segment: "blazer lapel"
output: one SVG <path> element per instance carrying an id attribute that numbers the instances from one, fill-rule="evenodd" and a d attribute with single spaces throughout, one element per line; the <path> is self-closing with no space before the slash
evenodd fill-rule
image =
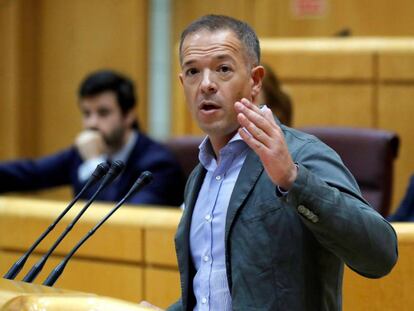
<path id="1" fill-rule="evenodd" d="M 231 264 L 229 250 L 229 237 L 232 225 L 236 215 L 246 198 L 253 188 L 263 170 L 263 166 L 259 158 L 253 150 L 250 150 L 243 165 L 238 177 L 230 199 L 226 220 L 225 231 L 225 249 L 226 265 L 228 285 L 231 293 L 232 289 Z"/>
<path id="2" fill-rule="evenodd" d="M 194 176 L 187 185 L 185 201 L 185 208 L 178 227 L 177 230 L 175 239 L 176 251 L 179 265 L 182 293 L 182 299 L 184 310 L 189 308 L 188 304 L 191 300 L 189 294 L 192 287 L 192 276 L 190 272 L 190 267 L 192 266 L 189 247 L 189 239 L 192 215 L 197 198 L 206 173 L 205 170 L 200 163 L 195 169 Z"/>
<path id="3" fill-rule="evenodd" d="M 231 196 L 227 213 L 225 231 L 225 240 L 226 246 L 228 241 L 228 236 L 235 217 L 239 209 L 249 193 L 252 189 L 264 168 L 258 156 L 251 148 L 248 153 L 239 175 L 236 182 L 234 189 Z M 280 121 L 274 116 L 276 123 L 280 126 L 282 125 Z"/>
<path id="4" fill-rule="evenodd" d="M 229 233 L 235 217 L 239 209 L 254 186 L 263 170 L 263 166 L 260 159 L 254 151 L 250 150 L 243 165 L 238 177 L 230 199 L 229 205 L 227 213 L 225 231 L 225 242 L 227 246 L 229 235 Z"/>

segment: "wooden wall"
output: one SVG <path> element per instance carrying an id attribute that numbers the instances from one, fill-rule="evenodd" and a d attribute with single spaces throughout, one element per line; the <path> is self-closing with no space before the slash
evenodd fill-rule
<path id="1" fill-rule="evenodd" d="M 106 0 L 76 0 L 72 1 L 58 0 L 0 0 L 0 110 L 0 160 L 47 155 L 70 145 L 82 127 L 77 102 L 77 90 L 80 82 L 89 72 L 103 68 L 111 68 L 122 72 L 130 76 L 136 84 L 139 98 L 138 115 L 143 128 L 146 128 L 147 103 L 147 0 L 126 1 Z M 58 198 L 69 198 L 69 189 L 65 187 L 56 191 L 48 191 L 42 195 Z"/>
<path id="2" fill-rule="evenodd" d="M 0 81 L 1 106 L 0 129 L 1 148 L 0 159 L 6 159 L 18 156 L 44 155 L 67 146 L 71 143 L 81 127 L 80 115 L 78 110 L 76 93 L 80 80 L 91 71 L 102 68 L 111 68 L 123 72 L 132 77 L 137 84 L 141 103 L 138 114 L 145 128 L 147 111 L 146 107 L 147 41 L 147 1 L 143 0 L 126 1 L 106 0 L 76 0 L 72 1 L 56 0 L 1 0 L 0 5 Z"/>
<path id="3" fill-rule="evenodd" d="M 319 36 L 331 36 L 344 29 L 349 29 L 352 35 L 359 36 L 410 36 L 414 34 L 412 14 L 414 10 L 414 2 L 410 0 L 398 0 L 394 1 L 382 0 L 371 1 L 367 0 L 360 1 L 356 0 L 315 0 L 311 1 L 303 0 L 213 0 L 208 1 L 200 0 L 173 0 L 172 4 L 173 22 L 173 39 L 178 40 L 180 33 L 186 25 L 199 16 L 212 13 L 229 15 L 244 20 L 254 27 L 260 37 L 296 37 Z M 326 8 L 320 14 L 300 16 L 294 13 L 293 7 L 300 2 L 317 2 L 324 4 Z M 398 15 L 398 24 L 394 21 Z"/>
<path id="4" fill-rule="evenodd" d="M 34 33 L 34 18 L 31 14 L 33 6 L 31 1 L 0 1 L 0 113 L 0 159 L 11 158 L 16 156 L 31 155 L 35 147 L 33 140 L 35 132 L 35 120 L 33 117 L 35 107 L 33 104 L 33 95 L 35 91 L 34 80 L 34 41 L 33 37 Z"/>

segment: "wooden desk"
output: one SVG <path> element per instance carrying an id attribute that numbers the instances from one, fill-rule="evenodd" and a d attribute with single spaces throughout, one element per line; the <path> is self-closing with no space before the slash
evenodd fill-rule
<path id="1" fill-rule="evenodd" d="M 149 309 L 141 306 L 116 299 L 90 294 L 71 291 L 54 288 L 33 284 L 24 283 L 24 282 L 0 279 L 0 311 L 30 311 L 34 310 L 51 311 L 88 311 L 92 310 L 101 311 L 111 311 L 115 310 L 132 311 L 144 311 Z"/>
<path id="2" fill-rule="evenodd" d="M 56 283 L 57 287 L 119 298 L 136 302 L 145 298 L 144 277 L 144 268 L 152 263 L 146 263 L 145 254 L 147 246 L 145 231 L 148 229 L 155 230 L 160 227 L 174 231 L 181 214 L 181 210 L 150 207 L 130 207 L 126 206 L 117 211 L 110 220 L 95 233 L 85 245 L 81 247 L 74 257 L 69 263 L 60 279 Z M 11 265 L 20 257 L 67 205 L 63 202 L 2 197 L 0 201 L 0 272 L 3 276 Z M 93 204 L 83 216 L 73 230 L 62 242 L 35 281 L 35 283 L 42 283 L 48 274 L 81 238 L 89 230 L 113 207 L 108 204 Z M 48 249 L 71 220 L 82 208 L 82 204 L 78 204 L 68 214 L 49 236 L 39 246 L 34 255 L 30 257 L 24 268 L 16 279 L 21 280 L 31 267 Z M 163 247 L 173 253 L 174 248 L 173 241 L 169 241 L 169 247 Z M 160 242 L 156 242 L 153 249 L 149 254 L 156 252 Z"/>
<path id="3" fill-rule="evenodd" d="M 174 237 L 177 225 L 181 216 L 181 211 L 177 209 L 166 209 L 151 207 L 123 207 L 79 251 L 68 265 L 64 273 L 56 283 L 57 287 L 119 298 L 137 302 L 144 299 L 162 307 L 166 307 L 178 299 L 180 294 L 179 279 L 174 246 Z M 393 223 L 399 239 L 399 259 L 397 265 L 389 275 L 379 280 L 367 279 L 358 275 L 349 269 L 345 269 L 344 286 L 344 311 L 368 310 L 372 311 L 392 310 L 409 311 L 414 305 L 414 251 L 414 223 Z M 0 273 L 4 274 L 10 266 L 59 213 L 66 205 L 60 202 L 9 198 L 0 198 Z M 91 205 L 91 210 L 87 211 L 73 231 L 57 250 L 50 262 L 43 270 L 49 272 L 87 230 L 91 228 L 112 207 L 104 204 Z M 39 248 L 38 257 L 56 237 L 56 233 Z M 17 279 L 22 277 L 35 260 L 30 260 Z M 35 282 L 42 282 L 47 275 L 44 271 Z M 75 207 L 75 211 L 70 214 L 71 218 L 80 207 Z M 60 232 L 62 225 L 55 231 Z"/>

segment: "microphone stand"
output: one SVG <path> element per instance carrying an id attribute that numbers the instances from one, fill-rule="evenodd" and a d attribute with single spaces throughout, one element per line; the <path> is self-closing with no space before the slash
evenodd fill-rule
<path id="1" fill-rule="evenodd" d="M 51 254 L 55 249 L 71 230 L 76 223 L 92 203 L 100 192 L 105 187 L 117 177 L 124 167 L 123 162 L 119 161 L 114 161 L 104 179 L 97 190 L 85 205 L 83 208 L 62 233 L 55 242 L 49 250 L 31 269 L 26 275 L 23 279 L 24 282 L 32 282 L 37 276 L 43 268 L 47 260 Z"/>
<path id="2" fill-rule="evenodd" d="M 2 278 L 12 280 L 16 277 L 21 270 L 25 264 L 28 258 L 34 250 L 40 243 L 55 227 L 59 222 L 67 213 L 71 208 L 79 199 L 84 192 L 106 174 L 109 169 L 109 165 L 104 162 L 97 166 L 91 177 L 82 189 L 56 219 L 41 235 L 33 244 L 26 253 L 21 256 L 13 265 L 9 270 Z"/>
<path id="3" fill-rule="evenodd" d="M 115 207 L 98 223 L 84 236 L 56 267 L 52 271 L 47 278 L 42 284 L 48 286 L 53 286 L 56 281 L 63 272 L 68 262 L 77 250 L 101 227 L 103 223 L 111 217 L 125 202 L 132 194 L 138 191 L 147 184 L 152 181 L 152 174 L 148 171 L 144 171 L 140 176 L 123 199 L 117 203 Z"/>

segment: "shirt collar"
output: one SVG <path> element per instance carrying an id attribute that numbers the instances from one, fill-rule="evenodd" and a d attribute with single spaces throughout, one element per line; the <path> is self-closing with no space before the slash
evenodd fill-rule
<path id="1" fill-rule="evenodd" d="M 208 136 L 206 136 L 203 140 L 199 146 L 199 160 L 203 167 L 207 169 L 207 170 L 212 167 L 213 163 L 216 163 L 216 159 L 214 151 Z M 231 154 L 241 154 L 244 150 L 248 148 L 248 146 L 241 137 L 237 131 L 236 133 L 224 147 L 220 151 L 220 156 L 227 156 Z"/>
<path id="2" fill-rule="evenodd" d="M 208 136 L 206 136 L 203 140 L 199 146 L 199 160 L 202 165 L 208 170 L 211 166 L 214 161 L 215 164 L 215 154 Z M 241 137 L 239 133 L 237 132 L 226 145 L 220 151 L 220 156 L 225 156 L 231 153 L 239 153 L 241 154 L 244 150 L 248 148 L 248 146 Z M 260 106 L 260 111 L 268 107 L 265 105 Z M 276 122 L 280 127 L 280 122 L 276 117 Z"/>

